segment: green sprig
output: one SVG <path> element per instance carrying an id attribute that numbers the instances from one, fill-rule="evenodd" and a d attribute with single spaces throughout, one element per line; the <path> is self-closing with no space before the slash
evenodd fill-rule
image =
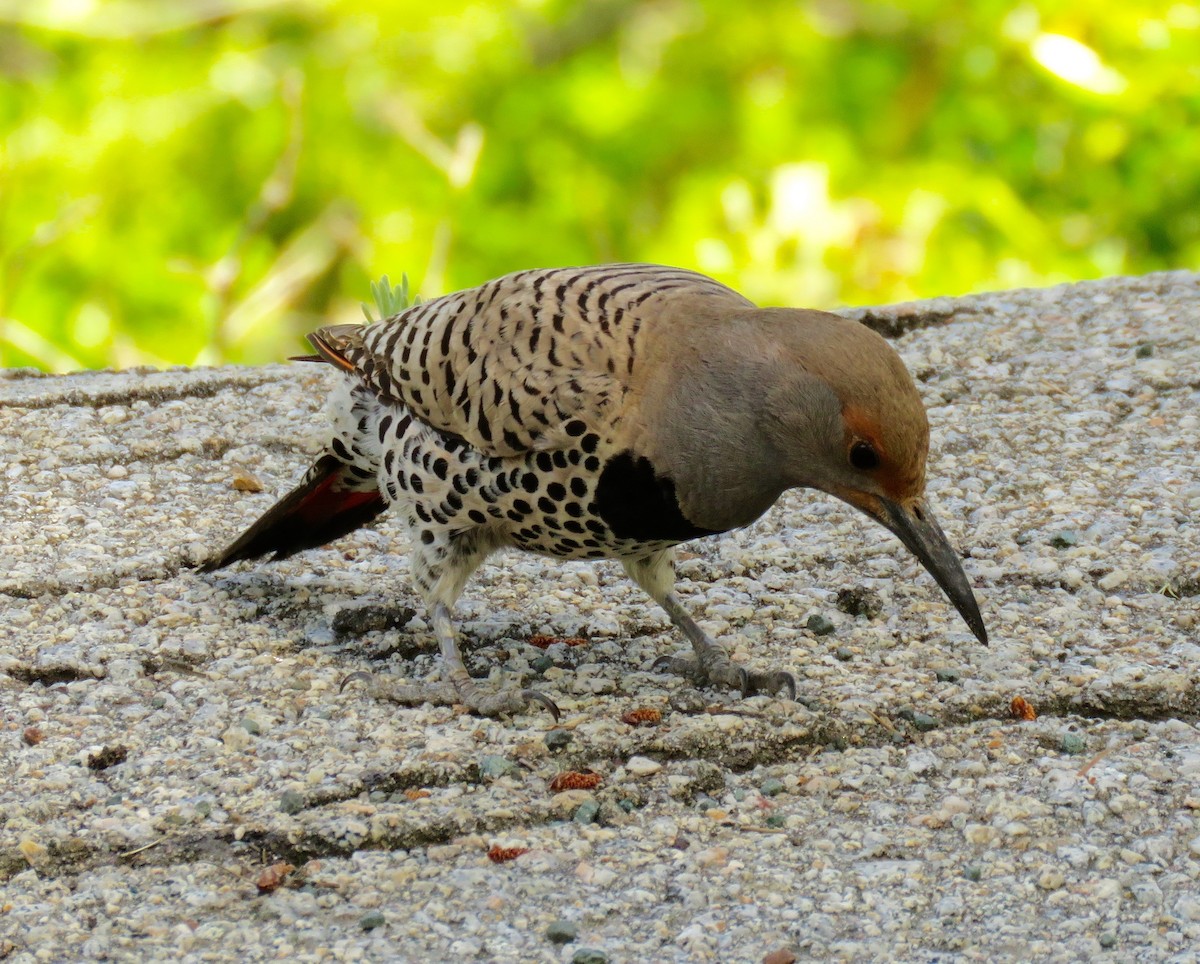
<path id="1" fill-rule="evenodd" d="M 419 295 L 410 295 L 409 282 L 406 274 L 402 274 L 401 284 L 391 285 L 388 276 L 384 275 L 379 281 L 371 284 L 371 292 L 379 313 L 379 319 L 374 317 L 368 304 L 362 302 L 362 309 L 367 321 L 371 323 L 394 316 L 409 308 L 423 303 Z"/>

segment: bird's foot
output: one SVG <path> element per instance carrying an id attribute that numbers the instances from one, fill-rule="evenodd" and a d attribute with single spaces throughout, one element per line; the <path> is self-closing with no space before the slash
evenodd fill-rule
<path id="1" fill-rule="evenodd" d="M 748 670 L 733 663 L 722 650 L 707 651 L 702 657 L 662 657 L 656 661 L 653 668 L 657 671 L 665 670 L 674 674 L 683 676 L 697 685 L 723 686 L 739 690 L 743 697 L 761 693 L 778 694 L 783 691 L 791 701 L 796 699 L 796 683 L 793 675 L 786 671 L 766 671 Z"/>
<path id="2" fill-rule="evenodd" d="M 462 705 L 478 716 L 493 717 L 526 711 L 533 702 L 539 704 L 552 714 L 556 722 L 560 719 L 560 710 L 553 700 L 536 690 L 511 687 L 493 689 L 470 679 L 421 684 L 402 683 L 385 674 L 372 674 L 360 671 L 348 675 L 342 680 L 340 691 L 352 682 L 363 682 L 369 697 L 411 706 L 427 703 L 445 706 Z"/>

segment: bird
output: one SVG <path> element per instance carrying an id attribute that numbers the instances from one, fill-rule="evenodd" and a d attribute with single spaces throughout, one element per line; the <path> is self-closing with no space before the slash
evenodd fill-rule
<path id="1" fill-rule="evenodd" d="M 817 310 L 758 306 L 728 286 L 687 269 L 636 263 L 519 271 L 409 308 L 370 324 L 332 324 L 309 335 L 315 356 L 338 372 L 328 403 L 329 443 L 298 484 L 235 541 L 200 567 L 208 573 L 242 560 L 271 556 L 275 561 L 329 543 L 393 509 L 409 534 L 412 585 L 426 606 L 440 651 L 440 680 L 406 684 L 386 675 L 350 674 L 367 681 L 370 694 L 405 704 L 456 704 L 482 716 L 508 715 L 539 701 L 557 715 L 553 700 L 538 691 L 476 681 L 464 666 L 453 623 L 452 608 L 476 568 L 496 550 L 513 548 L 565 559 L 616 559 L 691 643 L 692 655 L 656 662 L 701 684 L 796 697 L 793 673 L 742 667 L 699 626 L 675 591 L 674 547 L 752 524 L 791 488 L 816 489 L 840 499 L 892 532 L 934 578 L 981 644 L 988 644 L 985 623 L 959 557 L 941 530 L 925 491 L 930 426 L 916 386 L 898 353 L 883 337 L 855 320 Z"/>

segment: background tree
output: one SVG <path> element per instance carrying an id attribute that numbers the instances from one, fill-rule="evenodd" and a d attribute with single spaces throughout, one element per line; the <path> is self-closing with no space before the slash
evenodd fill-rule
<path id="1" fill-rule="evenodd" d="M 62 369 L 143 363 L 257 362 L 281 359 L 319 322 L 357 317 L 370 277 L 406 271 L 426 298 L 522 267 L 615 260 L 653 260 L 699 268 L 766 303 L 824 306 L 885 301 L 1200 264 L 1200 4 L 980 1 L 975 3 L 832 0 L 529 0 L 513 3 L 406 0 L 0 2 L 0 364 Z"/>

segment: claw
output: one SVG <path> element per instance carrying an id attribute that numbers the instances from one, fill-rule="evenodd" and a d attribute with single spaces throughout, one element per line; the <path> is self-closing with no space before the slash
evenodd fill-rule
<path id="1" fill-rule="evenodd" d="M 785 691 L 789 700 L 796 701 L 798 688 L 795 677 L 788 671 L 763 672 L 751 671 L 726 661 L 704 667 L 697 659 L 675 656 L 661 656 L 652 663 L 652 671 L 673 673 L 690 679 L 698 685 L 721 685 L 740 690 L 743 698 L 759 693 L 778 694 Z"/>
<path id="2" fill-rule="evenodd" d="M 654 662 L 651 668 L 653 672 L 662 672 L 669 669 L 675 660 L 674 656 L 659 656 Z"/>
<path id="3" fill-rule="evenodd" d="M 352 682 L 361 682 L 370 683 L 371 679 L 371 674 L 363 671 L 356 671 L 345 676 L 341 681 L 339 685 L 339 693 L 344 692 L 346 686 Z"/>
<path id="4" fill-rule="evenodd" d="M 788 671 L 776 671 L 768 673 L 756 673 L 752 679 L 751 684 L 754 692 L 768 692 L 774 695 L 786 690 L 790 700 L 795 701 L 797 689 L 797 685 L 794 676 Z"/>
<path id="5" fill-rule="evenodd" d="M 560 720 L 561 715 L 559 708 L 555 702 L 544 694 L 532 689 L 523 689 L 520 694 L 527 700 L 533 702 L 537 702 L 544 706 L 550 713 L 557 724 Z"/>

